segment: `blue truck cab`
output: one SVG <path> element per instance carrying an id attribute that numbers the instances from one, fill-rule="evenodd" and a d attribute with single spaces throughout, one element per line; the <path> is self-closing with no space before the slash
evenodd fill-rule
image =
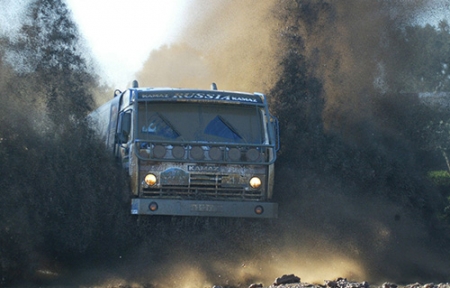
<path id="1" fill-rule="evenodd" d="M 262 94 L 227 91 L 218 91 L 214 83 L 211 90 L 160 88 L 139 88 L 135 80 L 133 87 L 121 92 L 116 90 L 115 97 L 91 113 L 92 124 L 107 147 L 118 160 L 129 176 L 131 192 L 131 214 L 146 215 L 271 218 L 276 218 L 278 213 L 278 204 L 273 202 L 274 166 L 279 145 L 278 120 L 270 114 L 266 97 Z"/>

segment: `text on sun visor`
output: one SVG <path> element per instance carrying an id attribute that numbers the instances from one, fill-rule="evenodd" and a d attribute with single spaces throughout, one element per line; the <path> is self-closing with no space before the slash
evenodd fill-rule
<path id="1" fill-rule="evenodd" d="M 234 102 L 257 103 L 263 103 L 259 97 L 250 95 L 226 94 L 214 93 L 208 94 L 210 93 L 198 93 L 194 92 L 178 93 L 145 93 L 140 92 L 139 95 L 139 99 L 155 99 L 153 100 L 162 99 L 194 99 L 213 100 L 230 101 Z"/>

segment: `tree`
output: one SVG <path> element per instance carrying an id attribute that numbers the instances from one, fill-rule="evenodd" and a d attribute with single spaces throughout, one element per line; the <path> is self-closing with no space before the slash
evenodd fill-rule
<path id="1" fill-rule="evenodd" d="M 0 71 L 2 76 L 0 80 L 0 142 L 0 286 L 24 275 L 32 276 L 44 261 L 58 259 L 66 264 L 96 253 L 103 253 L 108 242 L 120 245 L 119 241 L 123 239 L 118 230 L 124 231 L 129 225 L 128 209 L 123 206 L 128 195 L 122 172 L 97 138 L 84 119 L 92 104 L 91 90 L 97 87 L 96 77 L 79 47 L 81 40 L 67 7 L 62 0 L 35 0 L 28 6 L 29 16 L 20 32 L 18 39 L 0 39 Z"/>
<path id="2" fill-rule="evenodd" d="M 447 166 L 447 170 L 450 174 L 450 162 L 448 154 L 450 150 L 450 117 L 446 121 L 442 120 L 429 121 L 428 125 L 424 127 L 422 136 L 424 139 L 425 146 L 423 147 L 427 150 L 436 151 L 440 152 L 445 160 Z"/>
<path id="3" fill-rule="evenodd" d="M 417 245 L 410 242 L 416 226 L 425 227 L 430 232 L 428 240 L 432 243 L 439 214 L 445 204 L 438 190 L 426 177 L 425 163 L 431 162 L 429 154 L 422 153 L 420 133 L 434 114 L 424 108 L 418 96 L 402 94 L 410 83 L 406 81 L 420 73 L 417 54 L 406 39 L 395 39 L 407 35 L 402 32 L 414 12 L 420 10 L 422 1 L 321 1 L 283 1 L 279 22 L 282 49 L 279 80 L 270 94 L 276 97 L 272 106 L 280 121 L 282 153 L 277 163 L 276 190 L 280 196 L 280 206 L 291 206 L 301 220 L 309 213 L 315 225 L 323 221 L 339 231 L 339 235 L 330 239 L 345 239 L 342 243 L 354 243 L 359 253 L 370 256 L 360 260 L 367 266 L 373 268 L 370 273 L 385 276 L 393 275 L 391 270 L 385 263 L 392 263 L 392 252 L 405 251 L 403 247 L 415 247 L 414 255 L 427 254 L 421 243 Z M 366 233 L 348 233 L 352 216 L 357 214 L 357 210 L 370 211 L 373 203 L 366 202 L 367 197 L 384 204 L 372 207 L 379 212 L 368 217 L 363 229 L 369 227 L 372 221 L 379 222 L 392 232 L 397 231 L 399 223 L 408 230 L 404 235 L 398 234 L 383 244 L 383 249 L 374 253 L 373 249 L 376 245 L 365 245 L 380 234 L 369 229 Z M 356 209 L 333 219 L 332 213 L 323 215 L 313 210 L 334 211 L 337 200 L 333 197 L 348 199 L 337 208 L 340 212 L 355 205 Z M 384 219 L 382 214 L 388 215 L 394 211 L 386 208 L 391 205 L 412 219 L 412 225 L 400 220 L 399 213 Z M 442 57 L 442 50 L 429 48 L 428 59 Z M 404 266 L 400 274 L 419 276 L 416 270 Z M 327 230 L 314 227 L 318 234 L 327 234 Z M 424 264 L 420 273 L 433 270 Z M 426 81 L 437 83 L 435 78 L 429 77 Z M 423 28 L 412 28 L 410 34 Z M 409 71 L 413 62 L 415 71 Z M 436 68 L 430 62 L 429 69 Z M 315 207 L 307 213 L 308 207 Z"/>
<path id="4" fill-rule="evenodd" d="M 35 77 L 36 82 L 40 87 L 41 95 L 48 110 L 48 114 L 56 126 L 67 125 L 70 121 L 82 119 L 92 108 L 93 100 L 90 89 L 97 85 L 97 79 L 92 68 L 88 64 L 82 49 L 83 45 L 77 27 L 71 18 L 71 14 L 63 0 L 36 0 L 31 3 L 28 9 L 30 21 L 22 27 L 18 40 L 13 45 L 16 52 L 14 59 L 20 68 L 20 73 Z"/>
<path id="5" fill-rule="evenodd" d="M 437 28 L 428 24 L 425 26 L 407 26 L 402 29 L 392 30 L 393 36 L 389 47 L 390 51 L 389 56 L 385 63 L 388 68 L 388 73 L 387 78 L 391 87 L 397 91 L 408 92 L 431 92 L 450 91 L 450 33 L 449 24 L 443 19 Z"/>

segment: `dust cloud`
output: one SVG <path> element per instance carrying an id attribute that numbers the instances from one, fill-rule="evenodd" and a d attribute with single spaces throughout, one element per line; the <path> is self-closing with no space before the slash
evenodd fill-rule
<path id="1" fill-rule="evenodd" d="M 184 18 L 185 27 L 181 30 L 176 42 L 152 52 L 137 77 L 142 86 L 149 86 L 156 87 L 161 86 L 209 89 L 212 82 L 217 83 L 219 89 L 254 92 L 268 91 L 275 80 L 277 68 L 277 59 L 276 54 L 278 49 L 276 37 L 276 23 L 272 13 L 277 1 L 273 0 L 265 1 L 240 1 L 236 0 L 204 1 L 193 1 Z"/>
<path id="2" fill-rule="evenodd" d="M 390 73 L 396 73 L 390 62 L 395 58 L 390 51 L 395 35 L 391 30 L 410 24 L 428 7 L 429 1 L 225 1 L 211 2 L 197 1 L 186 14 L 185 25 L 176 42 L 153 51 L 137 76 L 141 86 L 158 86 L 200 88 L 209 88 L 210 82 L 217 82 L 219 89 L 269 93 L 276 83 L 286 77 L 280 68 L 281 58 L 290 53 L 302 53 L 307 62 L 306 73 L 320 81 L 321 87 L 314 96 L 323 99 L 322 121 L 325 133 L 342 135 L 343 142 L 362 144 L 370 131 L 375 131 L 373 96 L 402 89 L 389 81 Z M 356 280 L 380 281 L 418 281 L 446 274 L 446 263 L 433 248 L 427 245 L 429 238 L 424 224 L 402 204 L 363 194 L 365 190 L 374 190 L 333 176 L 310 175 L 306 172 L 279 165 L 277 169 L 276 199 L 281 204 L 280 219 L 273 222 L 259 223 L 244 220 L 216 226 L 193 233 L 171 235 L 171 240 L 185 237 L 185 241 L 175 241 L 165 247 L 166 255 L 159 283 L 170 283 L 167 287 L 179 284 L 179 279 L 184 279 L 183 287 L 217 284 L 237 285 L 254 282 L 270 283 L 280 275 L 293 273 L 301 277 L 303 281 L 322 283 L 326 279 L 345 277 Z M 369 123 L 367 130 L 361 127 L 362 123 Z M 158 275 L 150 273 L 155 280 Z"/>
<path id="3" fill-rule="evenodd" d="M 395 42 L 396 36 L 393 32 L 398 28 L 412 23 L 426 8 L 429 1 L 419 0 L 412 1 L 312 1 L 308 2 L 296 1 L 281 1 L 291 11 L 297 11 L 298 13 L 283 14 L 286 24 L 291 29 L 298 29 L 294 32 L 301 37 L 302 52 L 308 61 L 311 74 L 317 77 L 322 82 L 325 101 L 323 112 L 324 125 L 327 129 L 336 130 L 353 140 L 352 124 L 362 121 L 371 115 L 371 95 L 393 91 L 397 91 L 401 87 L 391 87 L 389 81 L 389 73 L 395 73 L 394 69 L 389 70 L 387 65 L 394 61 L 392 46 Z M 298 17 L 300 12 L 302 17 Z"/>
<path id="4" fill-rule="evenodd" d="M 428 7 L 429 1 L 383 1 L 217 0 L 213 1 L 195 0 L 187 12 L 177 41 L 152 52 L 136 77 L 141 86 L 161 87 L 209 88 L 211 82 L 217 83 L 219 89 L 266 93 L 274 104 L 272 108 L 282 124 L 282 149 L 276 168 L 275 201 L 280 204 L 279 219 L 267 221 L 240 219 L 145 217 L 133 220 L 115 199 L 92 206 L 99 223 L 91 232 L 112 230 L 117 233 L 103 235 L 88 251 L 103 251 L 108 261 L 97 259 L 102 264 L 84 262 L 79 272 L 74 268 L 62 282 L 82 287 L 120 287 L 126 285 L 134 287 L 206 287 L 216 285 L 231 287 L 245 287 L 252 283 L 261 282 L 267 285 L 282 274 L 296 274 L 305 282 L 318 283 L 340 277 L 358 281 L 383 282 L 446 281 L 448 263 L 436 249 L 429 236 L 434 224 L 420 214 L 428 208 L 411 209 L 413 198 L 432 207 L 439 199 L 430 200 L 435 193 L 415 179 L 414 166 L 401 159 L 409 148 L 394 129 L 391 146 L 379 140 L 388 128 L 375 118 L 382 108 L 373 105 L 377 95 L 402 89 L 390 80 L 395 70 L 395 54 L 389 53 L 396 36 L 392 29 L 410 23 Z M 86 158 L 95 163 L 79 160 L 80 171 L 85 171 L 86 163 L 103 173 L 95 179 L 111 178 L 111 169 L 89 153 Z M 61 242 L 71 248 L 69 239 L 78 236 L 70 230 Z M 102 187 L 93 186 L 92 190 L 85 189 L 86 197 L 92 197 Z M 283 109 L 291 105 L 298 105 L 296 110 Z M 74 157 L 63 163 L 62 167 L 78 158 Z M 58 225 L 53 235 L 61 237 Z M 86 226 L 95 221 L 85 217 Z M 278 93 L 289 93 L 282 99 Z M 92 233 L 83 226 L 80 231 Z M 92 181 L 96 185 L 103 186 L 102 182 Z M 78 224 L 80 219 L 71 219 L 73 223 Z M 295 94 L 305 89 L 306 94 Z M 72 226 L 61 222 L 61 227 Z M 80 199 L 80 208 L 86 204 Z"/>

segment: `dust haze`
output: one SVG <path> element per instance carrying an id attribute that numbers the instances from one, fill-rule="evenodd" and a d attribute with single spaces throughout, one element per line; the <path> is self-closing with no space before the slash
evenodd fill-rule
<path id="1" fill-rule="evenodd" d="M 62 283 L 82 287 L 206 287 L 216 285 L 243 287 L 259 282 L 270 285 L 277 276 L 295 273 L 303 282 L 320 283 L 340 277 L 377 284 L 384 282 L 448 281 L 450 263 L 442 244 L 436 219 L 431 216 L 442 200 L 415 168 L 420 166 L 421 157 L 407 157 L 414 148 L 414 143 L 396 129 L 403 122 L 389 121 L 405 112 L 400 98 L 382 98 L 390 93 L 410 92 L 393 80 L 399 49 L 395 50 L 396 29 L 412 23 L 427 11 L 433 1 L 385 1 L 217 0 L 213 1 L 195 0 L 186 13 L 177 40 L 152 52 L 137 75 L 141 87 L 160 87 L 209 88 L 212 82 L 217 83 L 218 89 L 264 93 L 268 95 L 272 111 L 280 120 L 282 147 L 276 165 L 274 200 L 279 203 L 279 218 L 272 220 L 160 217 L 131 218 L 123 194 L 116 191 L 124 182 L 112 168 L 114 164 L 98 156 L 89 143 L 79 158 L 74 147 L 82 137 L 75 134 L 60 144 L 62 158 L 46 177 L 41 189 L 46 193 L 49 180 L 57 179 L 54 190 L 59 192 L 59 169 L 71 175 L 82 175 L 91 181 L 80 180 L 87 188 L 71 193 L 61 201 L 72 214 L 48 214 L 59 221 L 56 227 L 42 221 L 42 228 L 50 227 L 49 239 L 57 243 L 48 249 L 47 238 L 37 240 L 53 255 L 79 255 L 81 267 L 72 269 Z M 36 253 L 33 241 L 27 240 L 20 264 L 27 263 L 29 254 Z M 31 240 L 31 230 L 23 227 L 18 235 Z M 27 214 L 11 223 L 31 223 Z M 33 193 L 32 203 L 43 203 L 42 196 Z M 77 189 L 69 178 L 63 187 Z M 30 156 L 21 150 L 25 167 Z M 26 136 L 28 147 L 38 142 Z M 48 167 L 50 161 L 44 156 L 41 165 Z M 109 186 L 97 179 L 113 179 Z M 420 115 L 411 115 L 407 120 L 418 119 Z M 15 249 L 8 259 L 16 259 Z M 9 237 L 11 247 L 18 247 Z M 45 141 L 43 147 L 53 148 Z M 22 174 L 16 182 L 23 183 Z M 35 187 L 26 187 L 33 192 Z"/>
<path id="2" fill-rule="evenodd" d="M 138 73 L 137 77 L 142 86 L 200 88 L 209 89 L 212 82 L 217 83 L 219 89 L 241 91 L 256 92 L 267 91 L 275 81 L 277 65 L 277 56 L 276 23 L 271 11 L 276 7 L 277 1 L 273 0 L 265 1 L 234 1 L 220 0 L 218 1 L 194 1 L 186 13 L 184 20 L 185 26 L 179 33 L 178 40 L 174 43 L 154 51 L 145 63 L 143 69 Z"/>
<path id="3" fill-rule="evenodd" d="M 343 135 L 344 142 L 361 144 L 370 132 L 380 128 L 374 119 L 373 96 L 402 88 L 390 87 L 388 61 L 393 60 L 387 48 L 392 41 L 393 29 L 410 24 L 427 9 L 429 1 L 307 1 L 196 1 L 185 15 L 185 28 L 180 33 L 177 41 L 152 52 L 137 77 L 142 86 L 158 86 L 200 88 L 208 88 L 211 82 L 216 82 L 220 90 L 259 91 L 269 95 L 276 83 L 286 78 L 280 66 L 282 57 L 290 53 L 294 45 L 303 54 L 308 64 L 306 73 L 320 80 L 322 89 L 312 96 L 323 100 L 322 117 L 324 133 Z M 236 229 L 229 229 L 229 223 L 217 227 L 176 236 L 186 240 L 173 242 L 166 247 L 168 253 L 161 278 L 172 287 L 184 279 L 183 287 L 197 287 L 220 283 L 235 285 L 252 282 L 270 283 L 279 275 L 294 273 L 304 281 L 321 283 L 326 279 L 342 277 L 379 283 L 386 280 L 395 281 L 418 281 L 444 275 L 447 262 L 441 259 L 438 252 L 427 245 L 429 240 L 424 223 L 401 205 L 366 193 L 365 188 L 344 180 L 295 169 L 279 164 L 277 168 L 275 196 L 280 205 L 280 218 L 270 223 L 254 223 L 245 219 L 231 225 Z M 361 127 L 361 123 L 369 123 L 367 130 Z"/>

